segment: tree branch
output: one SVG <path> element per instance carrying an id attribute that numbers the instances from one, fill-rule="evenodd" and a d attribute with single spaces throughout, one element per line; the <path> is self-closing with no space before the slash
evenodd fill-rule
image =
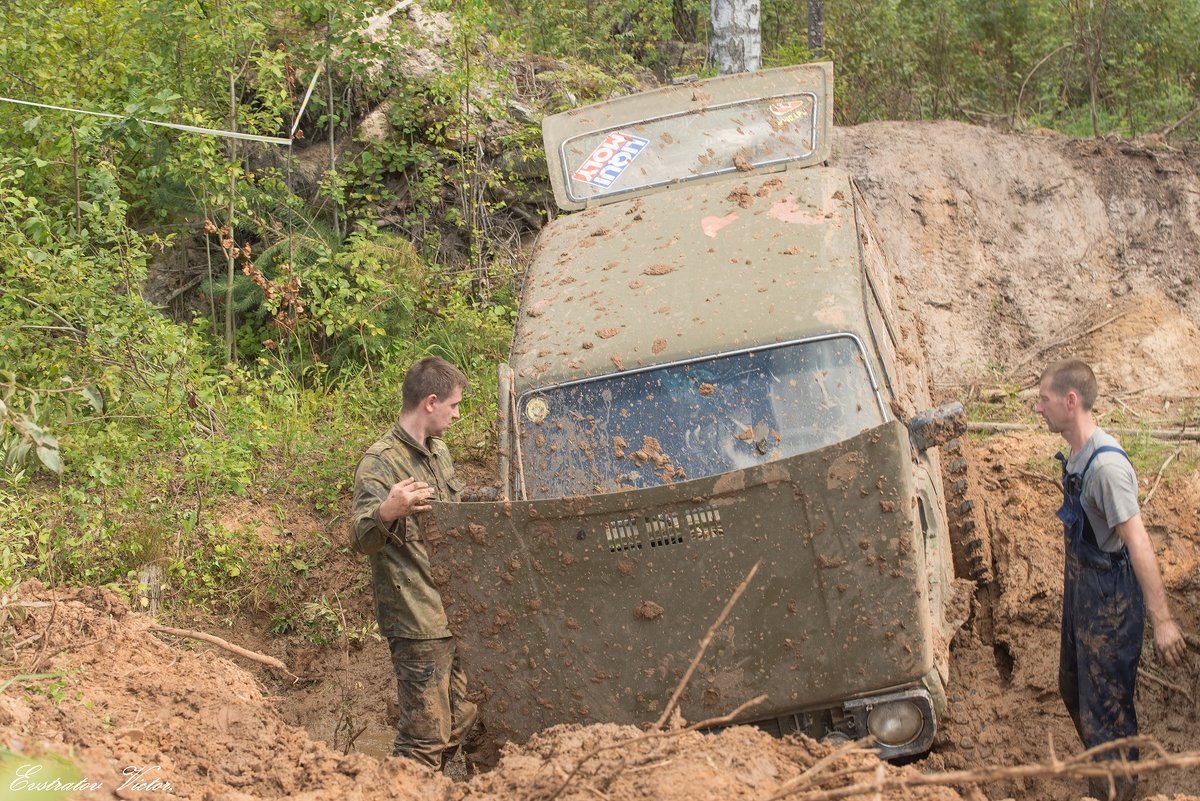
<path id="1" fill-rule="evenodd" d="M 696 654 L 682 679 L 669 700 L 660 717 L 654 725 L 654 729 L 661 729 L 670 716 L 713 638 L 717 629 L 722 625 L 736 603 L 746 589 L 761 565 L 761 559 L 754 565 L 736 589 L 717 618 L 710 627 L 702 641 Z"/>
<path id="2" fill-rule="evenodd" d="M 295 681 L 299 681 L 299 677 L 294 675 L 280 660 L 235 645 L 213 635 L 202 632 L 168 627 L 157 624 L 151 624 L 147 630 L 172 636 L 195 639 L 209 643 L 242 657 L 279 670 Z"/>
<path id="3" fill-rule="evenodd" d="M 1185 769 L 1200 766 L 1200 752 L 1167 753 L 1156 741 L 1147 737 L 1133 737 L 1110 742 L 1063 760 L 1052 756 L 1048 762 L 1006 767 L 982 767 L 977 769 L 899 776 L 883 781 L 878 778 L 841 787 L 812 791 L 796 796 L 792 791 L 773 794 L 769 799 L 793 798 L 797 801 L 829 801 L 874 793 L 882 793 L 918 787 L 964 785 L 970 786 L 998 781 L 1053 776 L 1079 778 L 1143 775 L 1170 769 Z M 1132 762 L 1121 759 L 1094 760 L 1096 756 L 1135 746 L 1158 753 L 1156 758 Z"/>

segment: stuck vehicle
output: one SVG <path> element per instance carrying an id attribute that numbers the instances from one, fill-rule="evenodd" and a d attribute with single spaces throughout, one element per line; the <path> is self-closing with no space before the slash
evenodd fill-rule
<path id="1" fill-rule="evenodd" d="M 848 172 L 827 165 L 832 127 L 832 67 L 818 64 L 722 77 L 621 98 L 545 119 L 544 136 L 556 201 L 567 212 L 543 228 L 527 271 L 509 362 L 500 368 L 501 501 L 434 505 L 431 550 L 445 606 L 492 731 L 518 741 L 554 723 L 655 722 L 690 663 L 703 635 L 756 562 L 761 568 L 716 634 L 679 704 L 690 722 L 726 716 L 754 697 L 766 696 L 733 719 L 782 733 L 873 739 L 884 757 L 928 751 L 944 707 L 949 641 L 967 616 L 971 584 L 954 578 L 951 539 L 937 451 L 960 419 L 932 406 L 914 321 L 906 314 L 868 208 Z"/>

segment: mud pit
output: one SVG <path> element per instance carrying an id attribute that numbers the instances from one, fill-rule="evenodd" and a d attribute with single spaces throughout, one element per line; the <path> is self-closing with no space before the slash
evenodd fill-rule
<path id="1" fill-rule="evenodd" d="M 907 767 L 882 766 L 868 754 L 821 762 L 833 749 L 801 739 L 774 740 L 750 728 L 645 740 L 637 729 L 605 726 L 555 728 L 507 750 L 499 768 L 458 784 L 401 760 L 375 758 L 390 751 L 389 703 L 394 691 L 384 644 L 319 646 L 268 635 L 265 619 L 245 619 L 227 631 L 200 620 L 193 624 L 282 659 L 303 679 L 297 683 L 204 645 L 161 638 L 111 594 L 95 589 L 50 594 L 30 584 L 2 605 L 6 677 L 50 674 L 51 678 L 18 678 L 0 696 L 0 745 L 25 755 L 66 754 L 98 789 L 84 797 L 244 799 L 271 798 L 552 798 L 656 798 L 767 799 L 792 782 L 803 792 L 826 789 L 819 779 L 841 773 L 840 783 L 910 780 L 921 772 L 1022 764 L 1079 753 L 1079 746 L 1056 690 L 1061 551 L 1052 456 L 1061 442 L 1045 432 L 980 437 L 973 448 L 991 523 L 997 583 L 991 618 L 980 617 L 952 643 L 948 713 L 931 755 Z M 939 399 L 1009 396 L 1032 383 L 1045 360 L 1072 353 L 1094 362 L 1105 391 L 1099 408 L 1103 425 L 1151 426 L 1195 417 L 1200 385 L 1200 300 L 1195 279 L 1200 249 L 1200 170 L 1194 160 L 1107 142 L 1076 142 L 1050 135 L 1002 135 L 954 124 L 876 124 L 837 132 L 836 157 L 858 176 L 920 317 Z M 1200 635 L 1200 451 L 1194 443 L 1182 449 L 1143 512 L 1160 555 L 1174 612 L 1185 631 Z M 1167 670 L 1146 647 L 1137 701 L 1143 730 L 1172 752 L 1200 750 L 1200 655 L 1193 651 L 1188 669 Z M 1038 778 L 947 788 L 863 790 L 861 798 L 1075 799 L 1079 780 Z M 311 586 L 312 597 L 340 597 L 351 628 L 371 618 L 365 566 L 346 554 L 336 554 Z M 1144 776 L 1141 795 L 1200 799 L 1200 769 Z M 149 768 L 140 780 L 169 782 L 173 789 L 117 790 L 129 766 Z M 1153 467 L 1141 474 L 1143 497 L 1156 482 Z M 49 765 L 40 779 L 63 769 Z"/>

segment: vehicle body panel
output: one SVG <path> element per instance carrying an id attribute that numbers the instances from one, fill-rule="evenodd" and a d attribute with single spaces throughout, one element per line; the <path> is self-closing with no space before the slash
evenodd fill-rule
<path id="1" fill-rule="evenodd" d="M 857 233 L 850 178 L 842 169 L 820 168 L 690 187 L 687 192 L 668 192 L 588 210 L 556 221 L 540 235 L 533 258 L 538 267 L 527 274 L 510 358 L 518 397 L 531 388 L 639 367 L 833 332 L 866 330 L 863 272 L 858 268 Z"/>
<path id="2" fill-rule="evenodd" d="M 905 428 L 894 420 L 829 448 L 735 472 L 652 488 L 585 497 L 478 504 L 435 503 L 431 555 L 444 580 L 443 598 L 464 657 L 488 701 L 488 724 L 507 737 L 522 739 L 549 725 L 564 722 L 646 723 L 655 720 L 696 652 L 698 641 L 755 562 L 763 562 L 759 573 L 717 634 L 680 705 L 685 719 L 697 721 L 725 712 L 763 693 L 768 699 L 746 714 L 759 719 L 915 682 L 932 669 L 934 648 L 925 583 L 926 566 Z"/>

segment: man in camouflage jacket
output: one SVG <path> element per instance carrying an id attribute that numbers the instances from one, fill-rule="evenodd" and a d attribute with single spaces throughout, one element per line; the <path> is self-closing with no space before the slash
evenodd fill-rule
<path id="1" fill-rule="evenodd" d="M 430 560 L 419 515 L 430 510 L 429 500 L 458 501 L 462 490 L 442 435 L 459 416 L 459 405 L 468 381 L 462 372 L 444 359 L 430 356 L 411 366 L 403 382 L 403 407 L 396 425 L 366 452 L 357 466 L 351 546 L 369 557 L 380 633 L 388 639 L 399 695 L 399 723 L 393 755 L 411 757 L 435 769 L 442 769 L 473 729 L 478 716 L 477 706 L 466 698 L 467 680 L 459 661 L 439 592 L 432 581 Z"/>

